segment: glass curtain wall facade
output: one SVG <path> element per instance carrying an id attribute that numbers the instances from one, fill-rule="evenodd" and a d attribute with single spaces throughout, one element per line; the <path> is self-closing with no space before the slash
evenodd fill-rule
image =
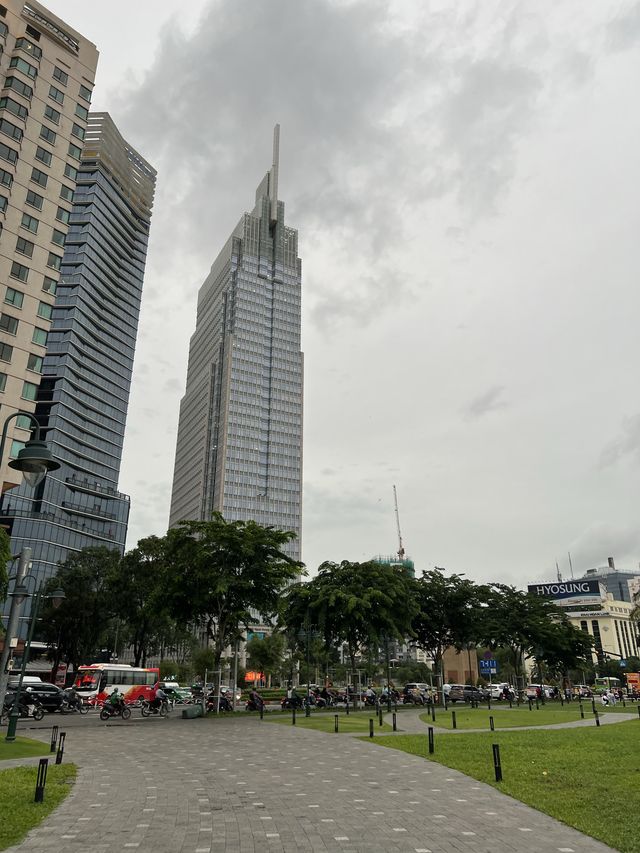
<path id="1" fill-rule="evenodd" d="M 14 554 L 27 545 L 33 549 L 33 572 L 42 578 L 51 576 L 69 553 L 92 545 L 124 550 L 129 512 L 129 497 L 117 491 L 156 176 L 155 170 L 123 139 L 107 113 L 91 113 L 89 118 L 47 345 L 35 413 L 45 431 L 45 438 L 61 468 L 49 475 L 34 493 L 23 484 L 4 494 L 0 520 L 9 524 Z"/>
<path id="2" fill-rule="evenodd" d="M 258 188 L 254 210 L 244 215 L 213 265 L 199 292 L 195 335 L 191 338 L 185 396 L 181 400 L 169 525 L 173 526 L 182 520 L 205 520 L 218 510 L 228 520 L 250 520 L 295 532 L 298 538 L 287 547 L 291 557 L 300 558 L 302 463 L 303 357 L 300 347 L 301 321 L 301 269 L 297 231 L 285 225 L 284 205 L 277 197 L 279 127 L 275 128 L 273 165 Z"/>

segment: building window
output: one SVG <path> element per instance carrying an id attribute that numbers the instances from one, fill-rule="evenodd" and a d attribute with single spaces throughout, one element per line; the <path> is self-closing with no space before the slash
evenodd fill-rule
<path id="1" fill-rule="evenodd" d="M 42 49 L 25 38 L 21 37 L 16 40 L 15 48 L 23 51 L 33 57 L 34 60 L 39 62 L 42 56 Z"/>
<path id="2" fill-rule="evenodd" d="M 19 57 L 13 56 L 10 61 L 9 67 L 16 69 L 33 79 L 37 78 L 37 68 Z"/>
<path id="3" fill-rule="evenodd" d="M 13 306 L 18 309 L 21 309 L 23 304 L 24 294 L 20 291 L 16 290 L 13 288 L 7 287 L 5 295 L 5 303 L 9 304 Z"/>
<path id="4" fill-rule="evenodd" d="M 47 331 L 44 329 L 38 327 L 34 327 L 32 338 L 32 342 L 38 345 L 46 346 L 47 340 Z"/>
<path id="5" fill-rule="evenodd" d="M 48 175 L 40 170 L 34 167 L 32 170 L 31 180 L 44 187 L 48 186 L 47 185 L 48 179 Z"/>
<path id="6" fill-rule="evenodd" d="M 62 258 L 54 253 L 49 252 L 47 266 L 56 270 L 59 271 L 61 267 Z"/>
<path id="7" fill-rule="evenodd" d="M 70 212 L 66 209 L 58 205 L 56 216 L 56 220 L 65 223 L 63 224 L 68 224 L 70 216 Z"/>
<path id="8" fill-rule="evenodd" d="M 68 74 L 63 70 L 57 66 L 54 65 L 53 78 L 60 82 L 61 84 L 66 86 L 68 82 Z"/>
<path id="9" fill-rule="evenodd" d="M 70 164 L 65 163 L 64 173 L 65 177 L 69 178 L 73 180 L 77 180 L 77 169 Z"/>
<path id="10" fill-rule="evenodd" d="M 26 213 L 22 214 L 21 226 L 33 233 L 37 233 L 39 222 L 39 220 L 32 216 Z"/>
<path id="11" fill-rule="evenodd" d="M 7 374 L 3 373 L 0 373 L 0 392 L 4 392 L 6 387 Z"/>
<path id="12" fill-rule="evenodd" d="M 11 187 L 13 180 L 13 175 L 5 170 L 0 169 L 0 184 L 7 187 Z"/>
<path id="13" fill-rule="evenodd" d="M 45 105 L 44 116 L 46 118 L 54 124 L 58 125 L 60 121 L 61 113 L 50 105 Z"/>
<path id="14" fill-rule="evenodd" d="M 85 131 L 82 127 L 75 123 L 74 122 L 71 131 L 72 135 L 80 139 L 80 140 L 84 140 L 85 136 Z"/>
<path id="15" fill-rule="evenodd" d="M 25 446 L 25 442 L 21 441 L 17 439 L 13 439 L 11 443 L 9 454 L 10 458 L 13 459 L 17 458 L 21 450 L 23 450 Z"/>
<path id="16" fill-rule="evenodd" d="M 8 203 L 8 199 L 4 196 L 0 196 L 0 212 L 4 213 L 6 210 Z"/>
<path id="17" fill-rule="evenodd" d="M 26 204 L 27 204 L 39 210 L 42 210 L 44 198 L 40 195 L 32 190 L 28 190 L 26 196 Z"/>
<path id="18" fill-rule="evenodd" d="M 19 142 L 22 140 L 23 134 L 23 130 L 12 123 L 3 118 L 4 119 L 0 119 L 0 131 L 11 138 Z"/>
<path id="19" fill-rule="evenodd" d="M 54 145 L 56 141 L 57 135 L 55 131 L 45 125 L 42 125 L 40 131 L 40 137 L 46 141 L 50 144 Z"/>
<path id="20" fill-rule="evenodd" d="M 43 302 L 39 302 L 38 311 L 38 316 L 43 319 L 47 320 L 51 320 L 52 314 L 52 307 L 50 304 Z"/>
<path id="21" fill-rule="evenodd" d="M 64 99 L 64 93 L 53 85 L 51 85 L 49 91 L 49 97 L 58 103 L 63 105 Z"/>
<path id="22" fill-rule="evenodd" d="M 18 157 L 18 152 L 3 143 L 0 142 L 0 158 L 1 158 L 13 164 L 17 163 Z"/>
<path id="23" fill-rule="evenodd" d="M 5 109 L 21 119 L 26 119 L 28 116 L 28 109 L 11 98 L 7 97 L 2 97 L 0 100 L 0 109 Z"/>
<path id="24" fill-rule="evenodd" d="M 9 315 L 2 313 L 0 316 L 0 330 L 5 332 L 9 334 L 15 335 L 17 331 L 18 325 L 18 319 Z"/>
<path id="25" fill-rule="evenodd" d="M 34 401 L 37 395 L 38 385 L 32 382 L 24 381 L 23 384 L 22 395 L 21 393 L 22 398 L 27 400 Z"/>
<path id="26" fill-rule="evenodd" d="M 0 342 L 0 361 L 10 362 L 12 358 L 13 348 L 11 345 L 4 343 Z"/>
<path id="27" fill-rule="evenodd" d="M 80 97 L 89 102 L 91 102 L 92 90 L 85 86 L 81 84 L 79 92 Z"/>
<path id="28" fill-rule="evenodd" d="M 45 149 L 40 146 L 37 146 L 35 158 L 43 163 L 48 166 L 51 164 L 52 156 L 51 152 Z"/>
<path id="29" fill-rule="evenodd" d="M 18 78 L 11 76 L 13 77 L 7 77 L 4 83 L 4 88 L 9 88 L 24 97 L 30 101 L 33 94 L 33 89 L 23 81 Z"/>
<path id="30" fill-rule="evenodd" d="M 74 190 L 66 185 L 62 184 L 60 191 L 60 198 L 67 201 L 71 202 L 73 199 Z"/>
<path id="31" fill-rule="evenodd" d="M 20 253 L 27 256 L 31 258 L 33 256 L 34 244 L 33 242 L 29 241 L 22 237 L 18 237 L 16 243 L 16 252 Z"/>
<path id="32" fill-rule="evenodd" d="M 45 276 L 43 282 L 42 291 L 55 295 L 57 288 L 57 280 L 50 277 Z"/>
<path id="33" fill-rule="evenodd" d="M 40 373 L 42 372 L 43 360 L 42 356 L 37 355 L 33 354 L 29 354 L 28 359 L 27 369 L 28 369 L 34 372 Z"/>
<path id="34" fill-rule="evenodd" d="M 53 243 L 59 246 L 64 246 L 66 235 L 65 233 L 57 229 L 53 229 L 52 238 Z"/>
<path id="35" fill-rule="evenodd" d="M 85 120 L 85 122 L 88 118 L 88 110 L 83 106 L 79 104 L 76 104 L 75 115 Z"/>
<path id="36" fill-rule="evenodd" d="M 13 261 L 11 269 L 11 276 L 23 282 L 27 282 L 29 272 L 29 268 L 23 265 L 16 261 Z"/>
<path id="37" fill-rule="evenodd" d="M 30 25 L 26 25 L 26 33 L 39 42 L 41 36 L 40 32 Z"/>
<path id="38" fill-rule="evenodd" d="M 81 159 L 81 148 L 76 145 L 72 143 L 69 143 L 68 152 L 69 155 L 79 160 Z"/>

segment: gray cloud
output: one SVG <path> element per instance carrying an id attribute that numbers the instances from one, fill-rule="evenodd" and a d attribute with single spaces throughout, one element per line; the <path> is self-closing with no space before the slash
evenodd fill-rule
<path id="1" fill-rule="evenodd" d="M 508 404 L 501 398 L 505 389 L 500 385 L 496 385 L 491 387 L 481 394 L 473 399 L 465 408 L 465 417 L 469 420 L 476 420 L 490 413 L 506 408 Z"/>
<path id="2" fill-rule="evenodd" d="M 600 457 L 600 468 L 610 467 L 629 456 L 635 463 L 640 462 L 640 413 L 625 419 L 622 426 L 621 434 L 607 445 L 603 450 Z"/>
<path id="3" fill-rule="evenodd" d="M 624 565 L 625 561 L 630 561 L 637 566 L 637 556 L 640 551 L 640 529 L 637 524 L 623 526 L 603 521 L 597 521 L 590 525 L 570 543 L 569 549 L 574 567 L 579 573 L 589 568 L 607 565 L 607 557 L 612 556 L 616 559 L 618 568 L 632 568 Z"/>
<path id="4" fill-rule="evenodd" d="M 608 40 L 608 45 L 614 50 L 625 50 L 633 47 L 640 38 L 640 3 L 637 2 L 625 8 L 610 22 L 606 28 L 606 33 Z"/>

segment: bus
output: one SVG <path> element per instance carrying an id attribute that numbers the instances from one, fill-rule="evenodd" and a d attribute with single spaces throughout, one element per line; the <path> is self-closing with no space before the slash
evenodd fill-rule
<path id="1" fill-rule="evenodd" d="M 121 664 L 101 663 L 79 666 L 74 683 L 75 688 L 84 701 L 93 704 L 102 704 L 116 688 L 123 694 L 127 704 L 132 704 L 151 697 L 153 685 L 159 681 L 159 668 L 144 668 Z"/>
<path id="2" fill-rule="evenodd" d="M 600 693 L 610 690 L 614 690 L 617 691 L 621 685 L 620 678 L 606 676 L 604 677 L 596 677 L 594 683 L 595 692 Z"/>

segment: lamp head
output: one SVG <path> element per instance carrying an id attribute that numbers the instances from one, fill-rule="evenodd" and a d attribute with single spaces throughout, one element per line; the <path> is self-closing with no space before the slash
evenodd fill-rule
<path id="1" fill-rule="evenodd" d="M 14 598 L 17 604 L 20 605 L 24 602 L 29 595 L 29 591 L 27 587 L 24 583 L 21 583 L 16 585 L 13 591 L 9 595 Z"/>
<path id="2" fill-rule="evenodd" d="M 22 471 L 26 482 L 31 488 L 35 488 L 44 478 L 48 471 L 57 470 L 61 466 L 53 457 L 45 442 L 39 439 L 33 439 L 26 442 L 25 446 L 18 454 L 17 458 L 9 462 L 9 467 Z"/>
<path id="3" fill-rule="evenodd" d="M 60 588 L 57 588 L 50 593 L 47 597 L 51 599 L 53 607 L 57 609 L 66 598 L 64 590 Z"/>

